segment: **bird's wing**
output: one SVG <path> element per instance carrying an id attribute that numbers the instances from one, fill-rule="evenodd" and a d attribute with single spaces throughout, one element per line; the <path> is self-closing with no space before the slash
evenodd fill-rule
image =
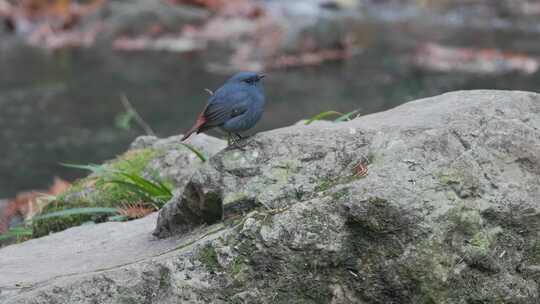
<path id="1" fill-rule="evenodd" d="M 218 90 L 211 98 L 209 103 L 204 112 L 204 116 L 206 120 L 205 126 L 211 127 L 212 126 L 219 126 L 232 118 L 240 115 L 246 112 L 248 108 L 249 94 L 243 90 L 234 90 L 220 91 Z"/>

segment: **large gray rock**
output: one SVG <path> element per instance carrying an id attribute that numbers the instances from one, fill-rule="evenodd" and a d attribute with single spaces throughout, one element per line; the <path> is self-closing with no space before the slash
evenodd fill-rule
<path id="1" fill-rule="evenodd" d="M 161 152 L 147 165 L 146 171 L 153 171 L 158 172 L 163 179 L 170 181 L 179 189 L 184 188 L 188 181 L 191 174 L 196 171 L 203 162 L 197 155 L 186 146 L 186 144 L 194 148 L 202 154 L 205 159 L 210 158 L 226 147 L 226 141 L 204 134 L 200 134 L 190 138 L 184 142 L 181 140 L 183 135 L 173 136 L 162 139 L 152 136 L 140 136 L 130 146 L 131 150 L 150 148 Z"/>
<path id="2" fill-rule="evenodd" d="M 85 225 L 69 229 L 61 233 L 52 234 L 46 237 L 32 240 L 13 246 L 2 248 L 0 258 L 2 273 L 0 277 L 0 299 L 9 298 L 28 288 L 44 285 L 51 280 L 61 280 L 67 278 L 66 282 L 71 281 L 70 277 L 75 277 L 86 274 L 96 273 L 126 265 L 135 263 L 146 258 L 155 257 L 177 248 L 179 242 L 173 238 L 158 242 L 148 233 L 152 228 L 155 222 L 157 213 L 155 213 L 142 219 L 124 223 L 117 223 L 113 222 L 96 225 Z"/>
<path id="3" fill-rule="evenodd" d="M 540 303 L 540 294 L 540 95 L 526 92 L 473 91 L 453 93 L 409 103 L 392 110 L 364 117 L 345 123 L 320 123 L 308 126 L 300 125 L 258 134 L 239 147 L 230 147 L 218 153 L 198 170 L 170 204 L 209 226 L 201 229 L 188 225 L 181 216 L 171 217 L 161 231 L 166 235 L 178 233 L 176 247 L 136 260 L 126 258 L 124 265 L 98 266 L 102 249 L 98 247 L 83 258 L 67 253 L 58 262 L 44 256 L 57 244 L 50 238 L 63 238 L 68 245 L 75 236 L 86 238 L 101 225 L 71 229 L 53 236 L 0 249 L 0 300 L 4 303 L 379 303 Z M 50 271 L 51 264 L 85 264 L 88 260 L 90 268 Z M 353 168 L 369 159 L 369 175 L 363 177 Z M 92 235 L 107 243 L 121 237 L 105 233 Z M 153 240 L 156 247 L 171 240 Z M 116 257 L 128 249 L 120 245 Z M 30 262 L 29 254 L 38 250 L 44 255 L 35 254 Z M 142 235 L 149 235 L 150 227 L 146 226 Z M 135 243 L 131 251 L 145 244 Z"/>
<path id="4" fill-rule="evenodd" d="M 503 197 L 512 201 L 525 195 L 513 190 L 516 178 L 526 186 L 528 196 L 539 193 L 536 164 L 540 157 L 533 127 L 537 127 L 536 114 L 528 109 L 522 100 L 530 97 L 524 93 L 500 93 L 489 91 L 472 92 L 447 94 L 435 98 L 409 103 L 390 111 L 372 115 L 346 123 L 320 123 L 315 126 L 301 124 L 260 134 L 238 148 L 228 148 L 219 153 L 194 174 L 182 195 L 175 198 L 176 205 L 189 207 L 192 213 L 197 214 L 209 209 L 208 218 L 215 218 L 214 213 L 224 213 L 213 208 L 217 201 L 222 202 L 225 216 L 257 206 L 269 209 L 282 208 L 322 193 L 325 189 L 353 182 L 367 194 L 401 202 L 438 201 L 444 198 L 450 201 L 478 197 L 487 202 Z M 372 173 L 368 179 L 356 182 L 354 167 L 368 159 Z M 180 218 L 177 228 L 174 221 L 167 221 L 168 228 L 159 226 L 157 230 L 182 232 L 187 228 Z M 516 168 L 525 169 L 525 175 L 516 176 Z"/>
<path id="5" fill-rule="evenodd" d="M 181 141 L 182 135 L 161 139 L 151 136 L 144 136 L 137 138 L 131 146 L 131 149 L 136 149 L 151 148 L 163 152 L 162 154 L 150 161 L 145 171 L 153 172 L 158 172 L 163 179 L 173 182 L 175 189 L 173 192 L 175 198 L 180 196 L 191 177 L 191 175 L 199 169 L 203 162 L 196 154 L 183 144 L 190 145 L 201 153 L 205 159 L 209 159 L 226 147 L 226 141 L 202 134 L 198 134 L 190 137 L 185 143 Z M 173 226 L 168 224 L 169 220 L 178 223 L 178 220 L 173 220 L 179 217 L 188 221 L 190 228 L 199 226 L 205 223 L 200 215 L 192 216 L 181 212 L 174 200 L 162 207 L 160 216 L 158 222 L 160 227 Z"/>

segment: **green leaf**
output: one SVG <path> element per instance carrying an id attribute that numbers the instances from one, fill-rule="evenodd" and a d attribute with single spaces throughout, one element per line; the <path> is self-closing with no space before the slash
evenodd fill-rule
<path id="1" fill-rule="evenodd" d="M 113 222 L 123 222 L 128 220 L 128 217 L 124 215 L 114 215 L 116 216 L 111 216 L 106 220 Z"/>
<path id="2" fill-rule="evenodd" d="M 108 183 L 123 187 L 123 191 L 130 192 L 136 196 L 133 200 L 137 201 L 141 200 L 151 204 L 154 208 L 158 209 L 173 197 L 171 186 L 170 186 L 159 180 L 154 181 L 146 178 L 136 173 L 132 173 L 125 170 L 114 169 L 101 165 L 102 166 L 92 164 L 88 165 L 62 164 L 68 167 L 87 170 L 104 177 L 99 179 L 96 183 L 97 186 L 101 186 Z M 201 153 L 199 157 L 205 157 Z M 191 150 L 195 153 L 196 150 Z"/>
<path id="3" fill-rule="evenodd" d="M 201 151 L 195 147 L 189 144 L 183 143 L 180 144 L 184 146 L 187 148 L 195 154 L 202 162 L 206 162 L 207 160 L 207 159 Z"/>
<path id="4" fill-rule="evenodd" d="M 37 215 L 32 218 L 32 220 L 40 220 L 52 218 L 57 217 L 64 217 L 76 215 L 101 214 L 115 214 L 119 213 L 117 208 L 93 207 L 90 208 L 77 208 L 69 209 Z"/>
<path id="5" fill-rule="evenodd" d="M 107 168 L 103 165 L 91 164 L 85 165 L 75 164 L 63 163 L 59 163 L 63 166 L 66 167 L 73 168 L 90 171 L 91 172 L 99 176 L 103 175 L 107 172 Z"/>
<path id="6" fill-rule="evenodd" d="M 156 181 L 156 182 L 161 188 L 166 195 L 172 197 L 173 195 L 171 187 L 165 184 L 164 182 L 160 181 Z"/>
<path id="7" fill-rule="evenodd" d="M 359 110 L 354 110 L 339 117 L 335 120 L 334 121 L 334 122 L 338 122 L 349 121 L 353 115 L 359 114 L 360 113 Z"/>
<path id="8" fill-rule="evenodd" d="M 158 208 L 171 199 L 173 195 L 171 189 L 167 185 L 160 181 L 155 182 L 135 174 L 130 174 L 125 172 L 119 171 L 115 171 L 116 178 L 108 182 L 128 188 L 136 194 L 148 202 L 152 202 L 156 204 Z"/>
<path id="9" fill-rule="evenodd" d="M 130 180 L 136 185 L 150 194 L 159 195 L 172 195 L 171 190 L 167 188 L 164 184 L 160 183 L 156 183 L 150 180 L 144 178 L 140 176 L 133 174 L 123 173 L 125 172 L 119 172 L 120 175 L 125 177 Z"/>
<path id="10" fill-rule="evenodd" d="M 14 238 L 19 239 L 23 237 L 28 237 L 32 236 L 32 228 L 30 227 L 13 227 L 15 228 L 10 228 L 8 231 L 3 234 L 0 235 L 0 241 L 8 240 Z"/>
<path id="11" fill-rule="evenodd" d="M 131 123 L 134 117 L 135 117 L 135 113 L 132 111 L 127 111 L 117 115 L 115 118 L 115 124 L 117 128 L 127 131 L 131 130 Z"/>
<path id="12" fill-rule="evenodd" d="M 139 198 L 134 200 L 154 201 L 153 196 L 152 194 L 149 194 L 147 190 L 143 189 L 138 185 L 134 184 L 134 183 L 123 180 L 111 180 L 107 182 L 126 188 L 125 189 L 125 191 L 129 191 L 136 195 Z"/>
<path id="13" fill-rule="evenodd" d="M 318 114 L 314 116 L 305 122 L 305 125 L 308 125 L 317 120 L 320 120 L 330 116 L 342 116 L 345 114 L 335 111 L 327 111 Z"/>

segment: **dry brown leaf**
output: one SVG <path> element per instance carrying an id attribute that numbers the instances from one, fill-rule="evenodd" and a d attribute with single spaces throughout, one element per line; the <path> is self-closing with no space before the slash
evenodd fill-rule
<path id="1" fill-rule="evenodd" d="M 70 183 L 60 178 L 56 177 L 55 176 L 53 184 L 47 191 L 28 191 L 19 193 L 14 199 L 10 200 L 0 217 L 0 233 L 4 233 L 8 230 L 9 224 L 14 217 L 19 217 L 22 219 L 26 219 L 30 218 L 41 211 L 46 206 L 52 201 L 48 197 L 59 195 L 68 189 L 71 185 Z"/>
<path id="2" fill-rule="evenodd" d="M 139 203 L 124 203 L 120 209 L 119 214 L 127 217 L 130 219 L 134 219 L 141 218 L 147 215 L 156 211 L 154 208 L 147 205 L 142 202 L 137 202 Z"/>

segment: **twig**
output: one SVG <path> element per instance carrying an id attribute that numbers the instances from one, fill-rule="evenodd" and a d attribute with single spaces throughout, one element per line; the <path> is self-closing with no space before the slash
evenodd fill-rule
<path id="1" fill-rule="evenodd" d="M 154 132 L 150 126 L 144 120 L 135 109 L 131 104 L 125 94 L 121 94 L 121 101 L 123 105 L 128 112 L 133 114 L 133 117 L 138 125 L 144 130 L 147 135 L 156 136 Z"/>
<path id="2" fill-rule="evenodd" d="M 210 96 L 214 95 L 214 92 L 211 90 L 207 88 L 203 89 L 208 93 L 210 94 L 208 95 L 212 95 Z"/>

